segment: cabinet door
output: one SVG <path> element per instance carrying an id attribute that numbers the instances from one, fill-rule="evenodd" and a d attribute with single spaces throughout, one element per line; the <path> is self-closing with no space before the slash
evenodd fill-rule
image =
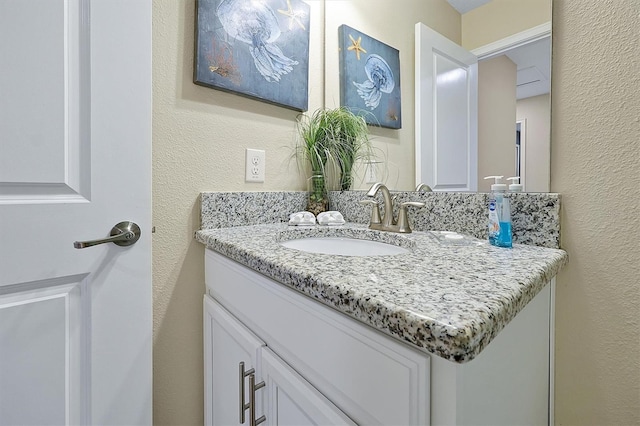
<path id="1" fill-rule="evenodd" d="M 263 393 L 257 396 L 263 398 L 267 424 L 284 426 L 285 425 L 299 426 L 308 425 L 356 425 L 353 421 L 337 407 L 269 349 L 265 347 L 261 349 L 262 377 L 266 384 L 264 389 L 256 391 Z"/>
<path id="2" fill-rule="evenodd" d="M 240 362 L 244 362 L 245 371 L 252 369 L 259 370 L 260 356 L 259 350 L 265 344 L 253 334 L 235 318 L 209 296 L 204 296 L 204 305 L 205 409 L 205 425 L 241 425 L 241 405 L 248 401 L 249 390 L 248 378 L 241 377 L 239 366 Z M 241 383 L 244 383 L 244 396 L 240 395 Z M 248 420 L 248 412 L 245 412 L 245 425 Z M 257 409 L 262 409 L 259 404 Z"/>

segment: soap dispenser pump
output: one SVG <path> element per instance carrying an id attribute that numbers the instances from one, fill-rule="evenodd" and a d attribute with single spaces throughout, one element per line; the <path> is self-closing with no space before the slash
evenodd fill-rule
<path id="1" fill-rule="evenodd" d="M 521 177 L 518 176 L 514 177 L 510 177 L 506 179 L 512 182 L 509 186 L 509 191 L 512 192 L 522 192 L 523 190 L 523 186 L 520 182 L 520 178 Z"/>
<path id="2" fill-rule="evenodd" d="M 506 195 L 507 185 L 500 182 L 504 176 L 488 176 L 483 179 L 495 179 L 494 183 L 491 187 L 491 192 L 489 196 L 489 212 L 488 237 L 490 244 L 500 247 L 512 247 L 512 233 L 510 207 L 509 199 Z"/>

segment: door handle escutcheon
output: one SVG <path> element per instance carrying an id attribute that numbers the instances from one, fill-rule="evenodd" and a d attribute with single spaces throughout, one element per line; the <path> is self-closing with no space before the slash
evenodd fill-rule
<path id="1" fill-rule="evenodd" d="M 141 232 L 140 228 L 136 223 L 128 221 L 124 221 L 115 225 L 111 230 L 110 237 L 102 239 L 81 242 L 76 240 L 74 243 L 74 248 L 80 249 L 106 243 L 113 243 L 119 246 L 128 246 L 134 244 L 140 238 Z"/>

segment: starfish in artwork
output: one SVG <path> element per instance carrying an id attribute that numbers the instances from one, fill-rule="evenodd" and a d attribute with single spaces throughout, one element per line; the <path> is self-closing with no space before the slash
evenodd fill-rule
<path id="1" fill-rule="evenodd" d="M 300 11 L 294 11 L 291 4 L 291 0 L 287 0 L 287 10 L 279 9 L 277 11 L 282 14 L 290 18 L 289 25 L 289 29 L 292 29 L 294 23 L 300 26 L 301 30 L 305 30 L 305 26 L 300 20 L 304 15 L 304 13 Z"/>
<path id="2" fill-rule="evenodd" d="M 352 42 L 352 45 L 347 48 L 349 50 L 354 50 L 356 54 L 357 60 L 360 60 L 360 53 L 367 53 L 367 52 L 361 45 L 361 37 L 359 36 L 357 40 L 354 39 L 352 35 L 348 35 Z"/>

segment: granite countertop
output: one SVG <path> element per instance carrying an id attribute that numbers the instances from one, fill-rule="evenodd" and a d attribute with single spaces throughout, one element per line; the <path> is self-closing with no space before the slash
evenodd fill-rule
<path id="1" fill-rule="evenodd" d="M 567 261 L 567 255 L 563 250 L 515 244 L 512 249 L 498 248 L 471 237 L 465 237 L 462 244 L 447 244 L 441 234 L 430 232 L 402 234 L 369 230 L 365 225 L 352 224 L 336 227 L 293 227 L 280 223 L 201 230 L 196 233 L 196 239 L 207 247 L 309 296 L 349 316 L 419 349 L 459 363 L 467 362 L 479 354 L 498 333 L 558 272 Z M 319 235 L 364 238 L 396 244 L 409 249 L 409 253 L 386 256 L 356 257 L 307 253 L 283 247 L 281 241 Z"/>

